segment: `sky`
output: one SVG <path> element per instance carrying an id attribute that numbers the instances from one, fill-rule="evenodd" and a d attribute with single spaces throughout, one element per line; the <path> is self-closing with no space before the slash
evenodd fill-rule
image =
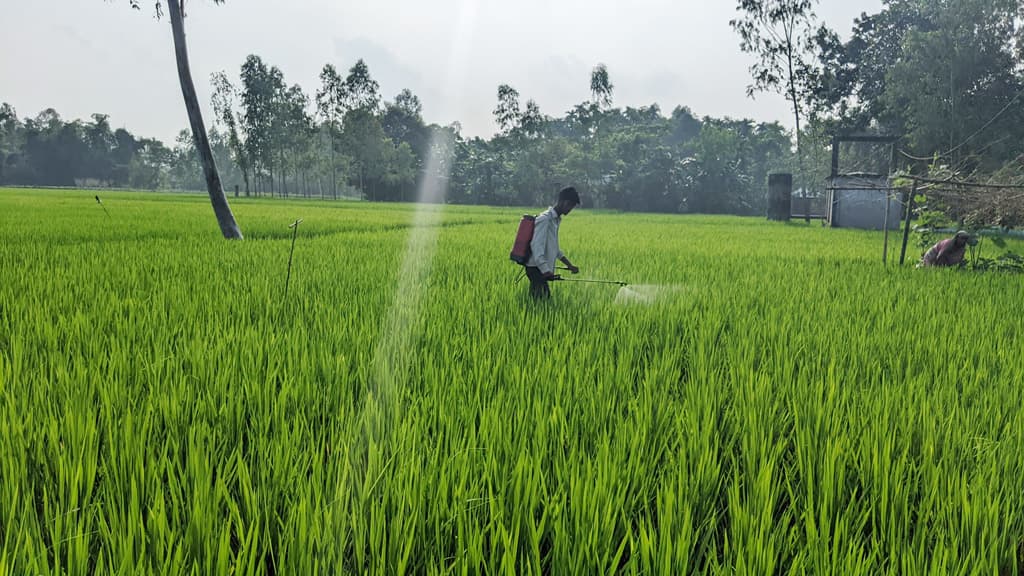
<path id="1" fill-rule="evenodd" d="M 616 107 L 658 104 L 666 115 L 677 106 L 687 106 L 698 116 L 744 118 L 793 125 L 786 101 L 778 94 L 745 95 L 753 57 L 739 51 L 739 39 L 728 23 L 737 15 L 735 0 L 233 0 L 217 6 L 211 0 L 188 0 L 186 26 L 193 74 L 208 126 L 211 121 L 209 74 L 225 70 L 234 81 L 247 54 L 256 54 L 282 70 L 288 84 L 300 84 L 312 99 L 322 67 L 331 62 L 343 73 L 363 57 L 387 101 L 407 87 L 421 99 L 425 121 L 446 125 L 458 120 L 464 135 L 490 137 L 496 130 L 492 114 L 499 84 L 509 84 L 519 91 L 523 101 L 533 98 L 544 114 L 557 117 L 589 97 L 589 77 L 594 65 L 605 63 L 613 84 Z M 153 0 L 142 0 L 143 11 L 130 10 L 128 0 L 4 0 L 5 15 L 0 27 L 0 101 L 11 103 L 23 118 L 52 106 L 66 119 L 87 118 L 94 112 L 109 114 L 112 126 L 170 143 L 188 124 L 176 71 L 170 25 L 154 18 Z M 857 15 L 880 11 L 882 0 L 821 0 L 815 10 L 820 19 L 846 38 Z"/>

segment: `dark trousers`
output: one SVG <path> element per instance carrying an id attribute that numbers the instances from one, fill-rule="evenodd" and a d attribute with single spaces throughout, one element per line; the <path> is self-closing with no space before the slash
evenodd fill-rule
<path id="1" fill-rule="evenodd" d="M 550 297 L 550 290 L 548 281 L 537 267 L 528 267 L 525 268 L 526 274 L 530 282 L 530 293 L 533 298 L 538 299 L 545 299 Z"/>

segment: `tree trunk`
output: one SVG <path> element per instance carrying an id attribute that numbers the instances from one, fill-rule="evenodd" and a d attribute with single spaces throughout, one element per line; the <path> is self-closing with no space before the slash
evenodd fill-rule
<path id="1" fill-rule="evenodd" d="M 170 0 L 167 4 L 171 23 L 180 83 L 193 135 L 193 139 L 202 165 L 209 195 L 221 231 L 225 239 L 242 239 L 243 237 L 229 206 L 216 166 L 207 135 L 189 65 L 181 6 L 178 0 Z"/>
<path id="2" fill-rule="evenodd" d="M 332 123 L 331 129 L 331 155 L 332 177 L 332 189 L 333 199 L 337 200 L 338 196 L 337 181 L 337 167 L 334 128 Z"/>
<path id="3" fill-rule="evenodd" d="M 794 112 L 798 166 L 799 184 L 802 198 L 807 198 L 807 180 L 804 170 L 804 161 L 801 134 L 801 126 L 800 122 L 801 114 L 795 82 L 795 75 L 793 63 L 794 59 L 793 48 L 792 31 L 787 38 L 787 57 L 789 93 L 789 97 L 792 103 Z M 809 210 L 805 215 L 805 222 L 810 223 Z"/>

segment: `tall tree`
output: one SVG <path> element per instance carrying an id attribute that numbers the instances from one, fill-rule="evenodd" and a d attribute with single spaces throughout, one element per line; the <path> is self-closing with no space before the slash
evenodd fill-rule
<path id="1" fill-rule="evenodd" d="M 351 156 L 357 171 L 357 183 L 361 193 L 369 200 L 378 200 L 376 184 L 383 175 L 389 148 L 393 147 L 385 135 L 378 119 L 368 109 L 361 107 L 349 111 L 344 120 L 342 135 L 343 143 Z"/>
<path id="2" fill-rule="evenodd" d="M 113 164 L 111 160 L 111 152 L 114 146 L 113 137 L 109 121 L 109 115 L 96 113 L 91 115 L 92 121 L 87 123 L 83 127 L 84 136 L 88 149 L 88 157 L 84 159 L 85 169 L 100 185 L 113 185 Z"/>
<path id="3" fill-rule="evenodd" d="M 519 127 L 524 137 L 531 138 L 535 138 L 541 136 L 545 129 L 547 123 L 547 119 L 541 112 L 537 103 L 532 98 L 526 102 L 526 106 L 520 117 Z"/>
<path id="4" fill-rule="evenodd" d="M 902 58 L 905 37 L 910 30 L 926 30 L 932 27 L 923 11 L 923 3 L 916 0 L 885 0 L 886 8 L 876 14 L 863 14 L 855 20 L 851 38 L 844 44 L 835 32 L 823 26 L 814 36 L 814 50 L 817 62 L 809 68 L 809 84 L 806 95 L 808 109 L 812 114 L 849 130 L 866 130 L 873 123 L 895 133 L 899 128 L 891 123 L 893 119 L 886 109 L 883 97 L 887 90 L 889 76 L 894 64 Z"/>
<path id="5" fill-rule="evenodd" d="M 385 132 L 397 145 L 401 142 L 408 142 L 414 153 L 424 155 L 425 151 L 426 127 L 422 118 L 422 105 L 418 97 L 408 89 L 403 89 L 395 98 L 394 103 L 386 103 L 381 120 L 382 126 Z"/>
<path id="6" fill-rule="evenodd" d="M 1018 12 L 1022 7 L 1020 0 L 968 0 L 946 3 L 918 1 L 919 7 L 930 26 L 908 30 L 904 38 L 902 54 L 890 70 L 883 102 L 918 155 L 939 156 L 945 162 L 970 171 L 986 163 L 976 155 L 983 152 L 999 164 L 1019 154 L 1024 120 L 1023 83 L 1013 44 L 1021 23 Z M 987 170 L 995 170 L 999 165 L 988 165 Z"/>
<path id="7" fill-rule="evenodd" d="M 230 81 L 224 71 L 212 74 L 211 80 L 213 87 L 212 102 L 216 118 L 224 125 L 227 131 L 227 144 L 235 162 L 242 173 L 246 196 L 251 195 L 249 176 L 252 166 L 240 128 L 242 122 L 241 115 L 237 110 L 238 90 Z"/>
<path id="8" fill-rule="evenodd" d="M 347 112 L 348 100 L 346 84 L 332 64 L 326 64 L 320 74 L 321 85 L 316 94 L 317 114 L 324 126 L 329 138 L 330 156 L 331 184 L 332 195 L 335 200 L 338 196 L 337 179 L 337 139 L 341 121 Z"/>
<path id="9" fill-rule="evenodd" d="M 503 84 L 499 86 L 497 94 L 498 102 L 496 107 L 493 112 L 496 121 L 502 134 L 507 135 L 511 134 L 519 125 L 521 115 L 520 111 L 519 92 L 508 84 Z"/>
<path id="10" fill-rule="evenodd" d="M 274 194 L 275 174 L 279 159 L 279 138 L 275 135 L 279 125 L 278 115 L 281 109 L 279 102 L 287 90 L 282 73 L 277 67 L 267 66 L 259 56 L 249 55 L 241 68 L 243 119 L 243 127 L 247 152 L 257 174 L 256 181 L 261 188 L 265 180 L 269 185 L 270 193 Z"/>
<path id="11" fill-rule="evenodd" d="M 1022 78 L 1015 44 L 1024 36 L 1024 26 L 1019 15 L 1024 7 L 1022 0 L 964 0 L 950 3 L 925 0 L 884 0 L 882 10 L 875 14 L 865 14 L 856 20 L 849 40 L 843 43 L 835 33 L 823 29 L 816 37 L 818 63 L 807 95 L 809 104 L 835 127 L 862 130 L 872 128 L 905 136 L 904 144 L 913 156 L 923 158 L 922 167 L 938 157 L 944 164 L 987 171 L 1015 158 L 1020 152 L 1019 142 L 1024 140 L 1024 107 L 1021 103 Z"/>
<path id="12" fill-rule="evenodd" d="M 227 239 L 242 239 L 242 233 L 229 206 L 220 178 L 208 138 L 190 68 L 184 26 L 184 0 L 168 0 L 167 5 L 169 17 L 171 22 L 179 79 L 195 145 L 200 157 L 210 199 L 223 236 Z M 140 9 L 139 0 L 129 0 L 131 6 L 136 9 Z M 162 13 L 161 0 L 156 0 L 156 7 L 158 16 Z M 215 3 L 223 3 L 223 0 L 214 0 Z"/>
<path id="13" fill-rule="evenodd" d="M 601 158 L 602 145 L 601 138 L 602 121 L 608 114 L 612 107 L 614 86 L 611 81 L 606 64 L 601 63 L 592 70 L 590 83 L 591 103 L 580 105 L 589 108 L 584 113 L 590 123 L 584 143 L 586 154 L 586 184 L 592 198 L 599 201 L 603 200 L 608 193 L 603 184 L 601 175 L 608 167 L 602 165 Z"/>
<path id="14" fill-rule="evenodd" d="M 422 105 L 418 97 L 407 89 L 403 89 L 395 98 L 393 103 L 386 103 L 384 111 L 381 117 L 381 123 L 385 134 L 392 142 L 396 149 L 396 154 L 391 157 L 397 162 L 406 160 L 404 153 L 398 150 L 404 143 L 411 153 L 413 179 L 425 167 L 426 159 L 430 153 L 430 133 L 422 118 Z M 404 186 L 399 186 L 398 195 L 404 198 L 405 194 Z M 401 169 L 395 173 L 404 173 Z"/>
<path id="15" fill-rule="evenodd" d="M 411 148 L 408 143 L 402 142 L 391 149 L 387 149 L 388 158 L 382 179 L 385 185 L 398 191 L 391 199 L 405 201 L 409 200 L 407 193 L 410 184 L 415 183 L 416 171 L 416 159 Z"/>
<path id="16" fill-rule="evenodd" d="M 8 157 L 20 148 L 20 144 L 17 140 L 20 126 L 16 111 L 13 106 L 7 103 L 3 103 L 0 107 L 0 182 L 4 182 L 7 178 Z"/>
<path id="17" fill-rule="evenodd" d="M 173 160 L 173 152 L 167 149 L 160 141 L 145 138 L 137 143 L 138 148 L 128 165 L 127 184 L 134 189 L 145 190 L 155 190 L 167 184 L 167 170 Z M 187 142 L 190 147 L 191 142 Z"/>
<path id="18" fill-rule="evenodd" d="M 748 96 L 763 91 L 781 91 L 793 108 L 798 159 L 802 175 L 803 153 L 801 139 L 801 91 L 809 67 L 807 55 L 811 49 L 815 17 L 813 7 L 817 0 L 738 0 L 737 10 L 743 13 L 742 17 L 729 21 L 741 38 L 741 51 L 755 55 L 757 60 L 750 69 L 754 82 L 748 88 Z"/>
<path id="19" fill-rule="evenodd" d="M 296 84 L 287 89 L 283 89 L 276 100 L 275 121 L 275 137 L 278 144 L 281 172 L 282 192 L 288 196 L 287 179 L 289 168 L 296 175 L 300 159 L 308 146 L 308 140 L 312 130 L 313 121 L 307 111 L 309 104 L 309 99 L 300 86 Z"/>
<path id="20" fill-rule="evenodd" d="M 422 104 L 419 98 L 409 89 L 404 89 L 395 97 L 394 106 L 412 117 L 419 118 L 422 114 Z"/>
<path id="21" fill-rule="evenodd" d="M 378 82 L 372 78 L 368 67 L 363 59 L 359 59 L 350 69 L 344 83 L 347 109 L 343 122 L 343 139 L 352 158 L 358 169 L 358 183 L 361 193 L 371 199 L 377 199 L 377 191 L 376 184 L 383 174 L 384 162 L 387 156 L 387 140 L 377 116 L 380 110 L 381 102 Z"/>
<path id="22" fill-rule="evenodd" d="M 614 86 L 611 82 L 607 68 L 605 64 L 598 64 L 593 70 L 591 76 L 591 92 L 593 100 L 601 109 L 607 109 L 611 107 L 613 100 L 613 94 Z"/>
<path id="23" fill-rule="evenodd" d="M 359 59 L 350 70 L 345 80 L 346 95 L 348 99 L 348 108 L 352 110 L 362 110 L 374 114 L 378 114 L 381 103 L 381 99 L 379 91 L 379 84 L 372 77 L 368 67 L 363 59 Z"/>

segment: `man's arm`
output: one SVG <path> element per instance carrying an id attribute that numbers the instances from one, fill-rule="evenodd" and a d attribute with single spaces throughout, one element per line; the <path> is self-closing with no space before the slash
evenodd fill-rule
<path id="1" fill-rule="evenodd" d="M 572 274 L 579 274 L 579 268 L 573 265 L 559 247 L 557 255 L 557 259 L 561 261 L 568 269 Z"/>

